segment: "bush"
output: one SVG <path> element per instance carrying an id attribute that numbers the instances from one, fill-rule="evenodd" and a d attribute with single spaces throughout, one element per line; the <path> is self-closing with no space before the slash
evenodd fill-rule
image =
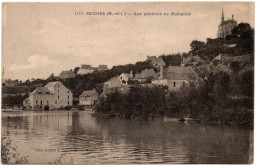
<path id="1" fill-rule="evenodd" d="M 13 147 L 11 143 L 13 142 L 7 137 L 2 137 L 1 142 L 1 160 L 3 164 L 27 164 L 28 162 L 28 156 L 20 156 L 19 152 L 18 154 L 17 151 L 17 147 Z"/>

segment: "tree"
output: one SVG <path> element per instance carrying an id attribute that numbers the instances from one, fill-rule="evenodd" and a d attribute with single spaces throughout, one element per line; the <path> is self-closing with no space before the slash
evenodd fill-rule
<path id="1" fill-rule="evenodd" d="M 240 69 L 240 63 L 238 61 L 234 61 L 230 63 L 230 68 L 234 71 L 232 72 L 237 73 Z"/>
<path id="2" fill-rule="evenodd" d="M 74 73 L 77 74 L 77 73 L 80 68 L 81 67 L 75 67 L 74 69 Z"/>
<path id="3" fill-rule="evenodd" d="M 240 23 L 238 26 L 233 29 L 232 34 L 238 36 L 243 39 L 248 39 L 253 37 L 253 30 L 250 25 L 251 24 L 245 23 Z"/>
<path id="4" fill-rule="evenodd" d="M 191 50 L 196 51 L 197 51 L 203 48 L 204 46 L 205 48 L 205 42 L 196 40 L 193 40 L 190 45 L 191 49 Z"/>
<path id="5" fill-rule="evenodd" d="M 182 55 L 183 58 L 187 58 L 188 57 L 188 53 L 183 52 Z"/>
<path id="6" fill-rule="evenodd" d="M 177 54 L 163 55 L 161 55 L 161 56 L 163 60 L 166 64 L 167 68 L 169 66 L 180 66 L 181 64 L 181 59 L 182 61 L 181 54 L 179 53 Z"/>

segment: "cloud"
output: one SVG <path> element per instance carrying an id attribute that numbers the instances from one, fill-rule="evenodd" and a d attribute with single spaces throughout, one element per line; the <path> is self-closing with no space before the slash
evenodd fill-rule
<path id="1" fill-rule="evenodd" d="M 34 56 L 30 56 L 27 61 L 29 63 L 25 64 L 12 64 L 9 68 L 9 70 L 13 71 L 28 70 L 35 68 L 37 68 L 49 65 L 53 65 L 57 64 L 57 61 L 49 59 L 46 55 L 32 55 Z"/>

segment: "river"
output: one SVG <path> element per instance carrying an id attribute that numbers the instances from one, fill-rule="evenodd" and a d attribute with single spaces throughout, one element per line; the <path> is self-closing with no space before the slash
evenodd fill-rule
<path id="1" fill-rule="evenodd" d="M 172 120 L 157 119 L 148 121 L 139 119 L 131 120 L 114 119 L 103 117 L 92 117 L 91 113 L 86 111 L 75 112 L 71 111 L 49 111 L 47 112 L 2 112 L 2 136 L 8 136 L 12 141 L 12 145 L 17 146 L 18 153 L 25 156 L 28 155 L 28 162 L 34 164 L 46 164 L 54 162 L 57 158 L 61 157 L 62 163 L 67 164 L 138 164 L 161 163 L 168 164 L 189 163 L 247 163 L 249 159 L 249 151 L 250 131 L 245 129 L 234 128 L 226 126 L 215 126 L 203 125 L 196 123 L 184 123 Z"/>

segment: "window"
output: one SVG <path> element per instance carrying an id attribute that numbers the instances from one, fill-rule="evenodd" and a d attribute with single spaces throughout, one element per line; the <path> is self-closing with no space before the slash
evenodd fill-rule
<path id="1" fill-rule="evenodd" d="M 58 98 L 59 100 L 59 95 Z"/>
<path id="2" fill-rule="evenodd" d="M 47 100 L 47 106 L 49 104 Z"/>
<path id="3" fill-rule="evenodd" d="M 69 95 L 68 98 L 69 100 Z"/>
<path id="4" fill-rule="evenodd" d="M 59 89 L 59 84 L 58 87 Z"/>
<path id="5" fill-rule="evenodd" d="M 69 94 L 69 91 L 68 92 Z"/>
<path id="6" fill-rule="evenodd" d="M 174 87 L 176 87 L 176 82 L 174 82 Z"/>
<path id="7" fill-rule="evenodd" d="M 40 101 L 41 106 L 42 105 L 42 101 Z"/>
<path id="8" fill-rule="evenodd" d="M 69 105 L 69 100 L 68 103 Z"/>
<path id="9" fill-rule="evenodd" d="M 58 92 L 59 94 L 59 89 Z"/>
<path id="10" fill-rule="evenodd" d="M 55 104 L 57 104 L 57 101 L 55 101 Z"/>
<path id="11" fill-rule="evenodd" d="M 36 104 L 38 104 L 38 101 L 36 99 Z"/>

